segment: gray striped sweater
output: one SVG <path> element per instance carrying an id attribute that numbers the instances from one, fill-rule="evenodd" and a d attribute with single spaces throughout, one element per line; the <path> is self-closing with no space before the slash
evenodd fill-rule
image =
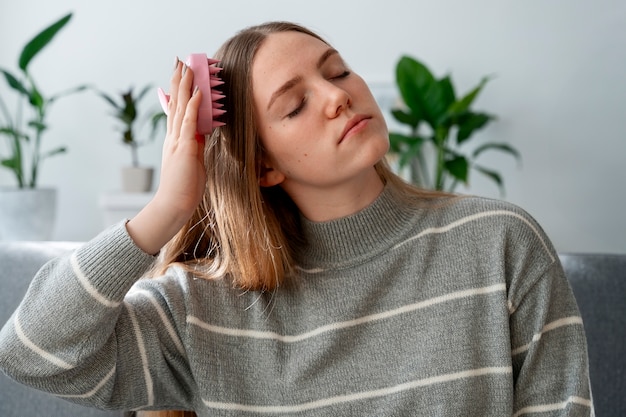
<path id="1" fill-rule="evenodd" d="M 109 229 L 68 257 L 53 261 L 40 270 L 19 308 L 0 333 L 0 366 L 7 374 L 21 382 L 72 401 L 103 408 L 138 409 L 182 408 L 195 410 L 201 416 L 592 416 L 585 336 L 579 312 L 555 252 L 543 231 L 529 215 L 511 204 L 479 198 L 458 198 L 441 205 L 441 201 L 401 203 L 389 186 L 371 206 L 352 216 L 324 223 L 303 222 L 307 244 L 298 251 L 298 273 L 275 291 L 263 293 L 237 290 L 226 280 L 204 281 L 172 267 L 163 278 L 140 279 L 155 260 L 135 247 L 122 224 Z"/>

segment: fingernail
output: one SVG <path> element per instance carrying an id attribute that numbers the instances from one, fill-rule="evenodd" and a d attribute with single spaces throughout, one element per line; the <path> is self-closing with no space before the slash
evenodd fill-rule
<path id="1" fill-rule="evenodd" d="M 183 76 L 185 74 L 187 69 L 187 65 L 185 64 L 183 64 L 182 73 Z"/>
<path id="2" fill-rule="evenodd" d="M 177 57 L 176 55 L 175 60 L 174 70 L 177 69 L 178 65 L 180 61 L 178 55 Z"/>
<path id="3" fill-rule="evenodd" d="M 196 85 L 193 91 L 192 95 L 196 95 L 199 90 L 199 86 L 197 85 Z"/>

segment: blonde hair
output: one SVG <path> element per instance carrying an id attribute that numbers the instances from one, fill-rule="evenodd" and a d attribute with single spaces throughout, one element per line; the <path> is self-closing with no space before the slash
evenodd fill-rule
<path id="1" fill-rule="evenodd" d="M 229 277 L 236 287 L 253 290 L 270 290 L 276 288 L 294 269 L 294 248 L 301 243 L 299 210 L 288 195 L 278 186 L 264 188 L 259 185 L 263 150 L 256 124 L 253 102 L 251 69 L 256 52 L 269 34 L 288 31 L 304 33 L 327 43 L 318 35 L 299 25 L 287 22 L 272 22 L 244 29 L 226 42 L 214 56 L 221 61 L 225 110 L 227 111 L 222 120 L 227 124 L 217 129 L 206 139 L 205 158 L 207 182 L 203 199 L 190 220 L 164 248 L 156 272 L 161 274 L 171 265 L 176 264 L 202 278 L 211 279 Z M 385 183 L 390 183 L 405 195 L 438 196 L 442 194 L 420 191 L 407 184 L 392 172 L 384 160 L 376 164 L 376 170 Z"/>

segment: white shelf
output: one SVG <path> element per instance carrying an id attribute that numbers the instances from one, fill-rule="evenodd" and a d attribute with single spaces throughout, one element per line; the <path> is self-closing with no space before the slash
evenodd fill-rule
<path id="1" fill-rule="evenodd" d="M 111 192 L 101 193 L 99 200 L 99 205 L 103 213 L 104 226 L 106 227 L 125 219 L 134 217 L 153 197 L 153 192 L 141 193 Z"/>

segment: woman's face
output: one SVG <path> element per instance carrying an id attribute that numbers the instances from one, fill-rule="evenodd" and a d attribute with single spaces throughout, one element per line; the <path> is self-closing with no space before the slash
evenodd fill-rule
<path id="1" fill-rule="evenodd" d="M 289 194 L 332 189 L 353 182 L 360 177 L 373 179 L 374 166 L 386 153 L 389 145 L 387 127 L 381 112 L 364 80 L 350 70 L 337 51 L 318 39 L 302 33 L 289 31 L 270 34 L 257 51 L 252 68 L 252 82 L 256 121 L 266 153 L 264 162 L 266 167 L 261 179 L 261 186 L 281 185 Z"/>

